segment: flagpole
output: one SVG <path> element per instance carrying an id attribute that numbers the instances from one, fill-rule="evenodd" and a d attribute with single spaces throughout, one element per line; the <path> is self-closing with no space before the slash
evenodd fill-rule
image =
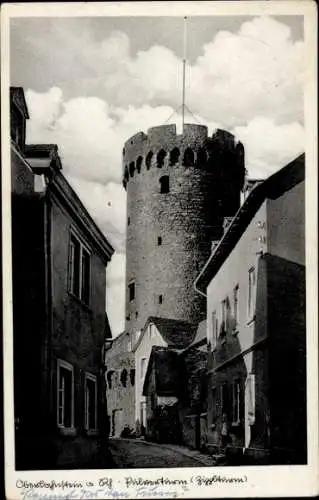
<path id="1" fill-rule="evenodd" d="M 186 53 L 187 33 L 187 18 L 185 15 L 184 20 L 184 29 L 183 50 L 183 73 L 182 94 L 182 133 L 184 132 L 185 112 L 185 90 L 186 70 Z"/>

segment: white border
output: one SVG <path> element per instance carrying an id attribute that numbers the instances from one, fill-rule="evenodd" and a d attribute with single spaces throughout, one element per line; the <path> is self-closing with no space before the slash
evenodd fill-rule
<path id="1" fill-rule="evenodd" d="M 5 450 L 5 465 L 6 494 L 9 499 L 22 498 L 21 489 L 17 488 L 17 479 L 34 481 L 42 479 L 46 481 L 80 481 L 85 486 L 89 481 L 99 486 L 99 478 L 107 475 L 112 479 L 114 492 L 102 488 L 94 490 L 91 498 L 112 498 L 117 491 L 120 497 L 136 498 L 136 487 L 126 488 L 125 477 L 157 478 L 162 476 L 173 479 L 190 478 L 200 474 L 209 477 L 214 475 L 243 477 L 248 480 L 241 484 L 224 484 L 216 482 L 210 486 L 200 487 L 194 482 L 190 484 L 188 489 L 163 487 L 159 491 L 162 497 L 172 498 L 175 491 L 178 497 L 191 498 L 223 497 L 310 496 L 318 494 L 318 376 L 317 263 L 317 117 L 317 60 L 316 43 L 317 39 L 316 4 L 311 1 L 276 1 L 258 2 L 253 0 L 236 2 L 167 2 L 79 3 L 3 4 L 1 20 L 1 42 L 2 132 L 2 173 L 3 253 L 3 277 L 4 355 Z M 149 16 L 222 15 L 263 15 L 304 15 L 306 54 L 305 119 L 306 141 L 306 224 L 307 336 L 307 392 L 309 461 L 307 466 L 297 466 L 221 468 L 187 469 L 165 469 L 94 471 L 50 471 L 14 472 L 13 368 L 12 322 L 11 240 L 10 177 L 9 118 L 9 20 L 13 17 Z M 53 489 L 37 489 L 38 498 L 71 498 L 69 489 Z M 87 498 L 79 488 L 72 493 L 72 498 Z"/>

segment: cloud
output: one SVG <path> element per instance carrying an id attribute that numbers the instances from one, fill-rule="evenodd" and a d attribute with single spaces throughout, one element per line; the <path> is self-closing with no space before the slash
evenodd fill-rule
<path id="1" fill-rule="evenodd" d="M 87 209 L 117 252 L 124 252 L 125 247 L 126 211 L 126 194 L 122 185 L 111 182 L 104 184 L 90 181 L 72 176 L 67 176 L 71 185 L 76 192 Z"/>
<path id="2" fill-rule="evenodd" d="M 246 166 L 249 176 L 255 178 L 265 178 L 267 177 L 288 163 L 304 151 L 305 144 L 304 129 L 300 123 L 294 122 L 288 124 L 278 125 L 268 118 L 260 117 L 255 117 L 244 127 L 236 127 L 233 131 L 235 135 L 245 146 Z"/>

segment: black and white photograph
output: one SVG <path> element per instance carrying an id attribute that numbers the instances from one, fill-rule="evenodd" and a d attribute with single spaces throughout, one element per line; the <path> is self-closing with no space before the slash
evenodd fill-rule
<path id="1" fill-rule="evenodd" d="M 318 429 L 317 412 L 317 242 L 316 206 L 317 170 L 315 124 L 315 72 L 316 10 L 313 2 L 252 2 L 142 2 L 9 5 L 2 10 L 2 49 L 6 56 L 2 66 L 3 124 L 3 213 L 5 442 L 7 494 L 10 499 L 61 498 L 123 498 L 190 497 L 202 487 L 200 497 L 220 497 L 230 483 L 225 496 L 266 496 L 259 493 L 294 496 L 293 483 L 303 471 L 307 478 L 294 492 L 317 492 L 316 478 Z M 286 480 L 281 486 L 272 481 L 271 470 Z M 267 474 L 263 490 L 257 486 L 257 474 Z"/>

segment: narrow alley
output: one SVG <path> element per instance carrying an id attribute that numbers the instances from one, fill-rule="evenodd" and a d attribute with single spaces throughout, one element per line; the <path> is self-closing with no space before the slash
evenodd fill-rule
<path id="1" fill-rule="evenodd" d="M 173 445 L 160 445 L 141 440 L 125 439 L 117 439 L 113 438 L 109 440 L 109 445 L 114 463 L 114 468 L 151 468 L 192 467 L 215 466 L 214 458 L 202 454 L 194 450 L 189 450 L 181 446 Z"/>

